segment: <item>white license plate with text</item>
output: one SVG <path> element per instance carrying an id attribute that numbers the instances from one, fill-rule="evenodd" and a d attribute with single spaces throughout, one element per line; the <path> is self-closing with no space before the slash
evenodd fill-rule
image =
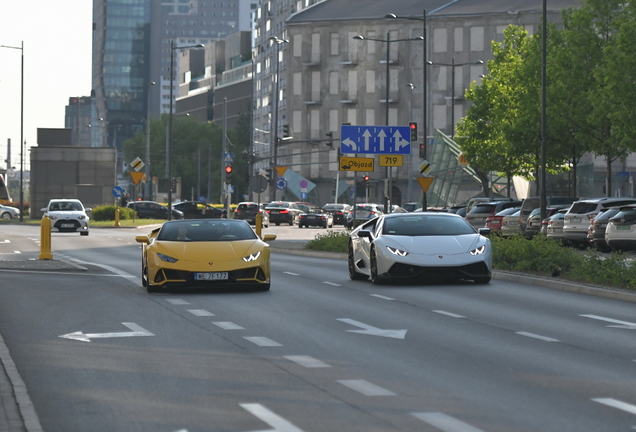
<path id="1" fill-rule="evenodd" d="M 195 273 L 194 275 L 194 279 L 197 280 L 227 280 L 228 278 L 228 272 L 206 272 L 202 273 Z"/>

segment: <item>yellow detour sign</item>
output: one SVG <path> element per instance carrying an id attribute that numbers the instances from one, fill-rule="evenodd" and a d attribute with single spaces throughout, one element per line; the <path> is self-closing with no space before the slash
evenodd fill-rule
<path id="1" fill-rule="evenodd" d="M 339 171 L 355 171 L 370 172 L 374 171 L 374 166 L 375 158 L 346 157 L 339 157 Z"/>
<path id="2" fill-rule="evenodd" d="M 434 179 L 433 177 L 418 177 L 417 179 L 423 191 L 423 192 L 427 192 L 430 186 Z"/>
<path id="3" fill-rule="evenodd" d="M 381 154 L 383 155 L 379 155 L 379 166 L 384 167 L 399 167 L 403 166 L 403 155 L 389 155 Z"/>
<path id="4" fill-rule="evenodd" d="M 286 172 L 288 168 L 286 167 L 277 167 L 279 166 L 275 167 L 275 168 L 277 172 L 279 177 L 283 177 L 284 173 Z"/>
<path id="5" fill-rule="evenodd" d="M 139 183 L 145 175 L 145 173 L 141 172 L 130 172 L 131 177 L 135 185 L 138 185 Z"/>
<path id="6" fill-rule="evenodd" d="M 469 162 L 465 153 L 462 152 L 458 157 L 458 161 L 460 165 L 464 166 L 464 167 L 469 165 Z"/>

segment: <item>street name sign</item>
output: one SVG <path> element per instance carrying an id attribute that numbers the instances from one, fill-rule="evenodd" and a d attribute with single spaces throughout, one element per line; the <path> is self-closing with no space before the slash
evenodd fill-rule
<path id="1" fill-rule="evenodd" d="M 370 172 L 374 171 L 374 158 L 345 157 L 340 157 L 339 166 L 339 171 L 355 171 Z"/>
<path id="2" fill-rule="evenodd" d="M 410 128 L 407 126 L 363 126 L 341 125 L 341 140 L 340 149 L 342 154 L 411 154 Z"/>

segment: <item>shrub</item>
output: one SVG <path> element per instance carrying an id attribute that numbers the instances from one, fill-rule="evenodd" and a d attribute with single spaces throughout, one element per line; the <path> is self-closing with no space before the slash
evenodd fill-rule
<path id="1" fill-rule="evenodd" d="M 342 252 L 346 253 L 347 251 L 349 235 L 349 231 L 334 231 L 330 230 L 323 234 L 317 234 L 314 240 L 310 240 L 305 246 L 305 249 L 314 250 L 334 252 Z"/>
<path id="2" fill-rule="evenodd" d="M 98 221 L 115 221 L 115 212 L 118 207 L 120 212 L 119 218 L 120 220 L 129 219 L 133 219 L 134 213 L 132 209 L 124 207 L 119 207 L 112 205 L 105 205 L 92 208 L 91 219 Z"/>

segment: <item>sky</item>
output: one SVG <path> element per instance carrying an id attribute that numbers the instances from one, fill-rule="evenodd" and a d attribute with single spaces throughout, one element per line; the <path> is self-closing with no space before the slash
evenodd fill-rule
<path id="1" fill-rule="evenodd" d="M 24 42 L 24 139 L 27 148 L 37 145 L 37 128 L 64 128 L 64 111 L 70 97 L 91 95 L 92 18 L 92 0 L 0 0 L 0 45 L 20 48 Z M 7 140 L 11 139 L 11 165 L 19 169 L 20 161 L 20 129 L 21 49 L 0 48 L 0 168 L 6 168 Z M 25 169 L 28 169 L 28 151 L 24 153 Z"/>

